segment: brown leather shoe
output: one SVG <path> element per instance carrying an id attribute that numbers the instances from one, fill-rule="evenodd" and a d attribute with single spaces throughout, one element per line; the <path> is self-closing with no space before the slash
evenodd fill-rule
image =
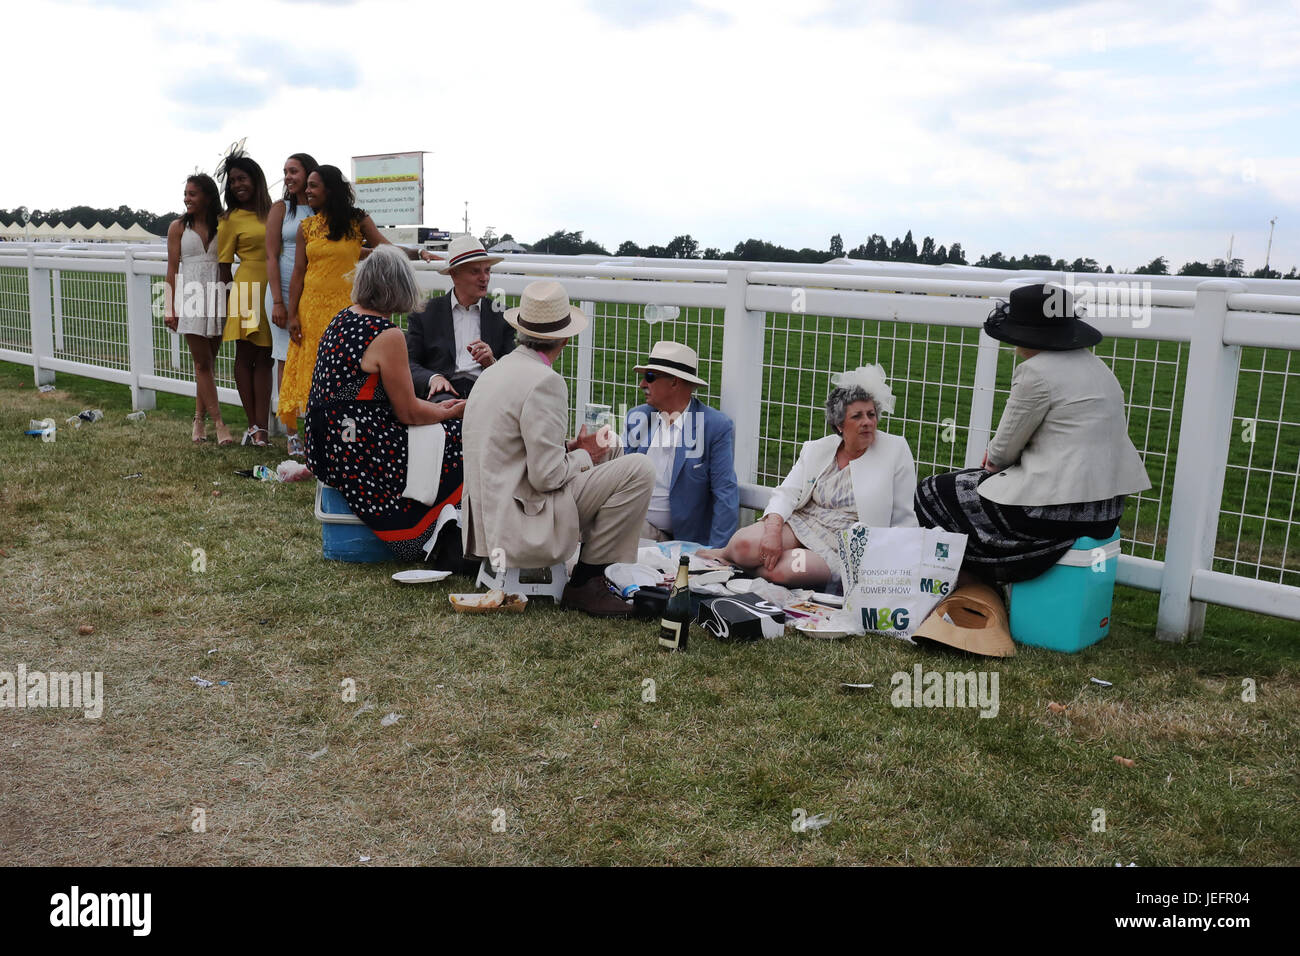
<path id="1" fill-rule="evenodd" d="M 601 617 L 620 617 L 631 616 L 632 607 L 610 591 L 603 575 L 598 575 L 588 580 L 583 586 L 566 585 L 561 596 L 561 606 L 583 611 L 591 615 Z"/>

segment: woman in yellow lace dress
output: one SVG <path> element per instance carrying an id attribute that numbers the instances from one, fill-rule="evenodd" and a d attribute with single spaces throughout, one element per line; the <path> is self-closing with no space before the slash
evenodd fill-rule
<path id="1" fill-rule="evenodd" d="M 337 167 L 322 164 L 307 177 L 306 199 L 316 214 L 303 220 L 298 229 L 294 267 L 290 283 L 288 329 L 291 338 L 276 413 L 289 431 L 297 432 L 297 418 L 305 412 L 320 338 L 334 317 L 352 303 L 351 274 L 358 262 L 372 248 L 388 243 L 365 212 L 356 208 L 354 191 Z M 302 448 L 290 446 L 290 454 L 302 455 Z"/>
<path id="2" fill-rule="evenodd" d="M 255 161 L 240 154 L 231 154 L 224 162 L 220 173 L 225 182 L 226 212 L 217 226 L 219 277 L 223 282 L 232 283 L 223 340 L 237 342 L 234 372 L 238 393 L 249 424 L 240 444 L 266 445 L 271 389 L 271 341 L 269 321 L 263 313 L 263 299 L 267 282 L 265 224 L 271 203 L 264 173 Z M 240 265 L 232 277 L 232 266 L 237 257 Z"/>

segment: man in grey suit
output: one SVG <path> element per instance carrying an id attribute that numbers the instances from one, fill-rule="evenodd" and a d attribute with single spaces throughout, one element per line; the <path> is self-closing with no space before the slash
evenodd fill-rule
<path id="1" fill-rule="evenodd" d="M 569 397 L 565 381 L 551 366 L 569 340 L 588 325 L 586 314 L 571 305 L 562 285 L 545 279 L 525 287 L 519 308 L 506 311 L 505 320 L 518 330 L 518 347 L 485 371 L 467 402 L 463 425 L 464 495 L 463 545 L 465 555 L 487 558 L 495 564 L 518 568 L 548 567 L 566 561 L 581 539 L 579 560 L 561 597 L 561 604 L 599 616 L 627 616 L 631 608 L 608 589 L 604 574 L 607 564 L 635 561 L 639 537 L 655 482 L 654 468 L 646 455 L 622 455 L 618 440 L 607 428 L 589 434 L 584 427 L 575 439 L 566 441 Z"/>
<path id="2" fill-rule="evenodd" d="M 459 237 L 450 244 L 446 265 L 439 272 L 452 276 L 453 288 L 447 293 L 430 299 L 424 309 L 410 317 L 406 339 L 412 377 L 417 396 L 430 399 L 467 398 L 481 373 L 514 348 L 514 331 L 495 308 L 487 293 L 491 266 L 502 261 L 501 257 L 490 257 L 480 242 L 472 237 Z"/>

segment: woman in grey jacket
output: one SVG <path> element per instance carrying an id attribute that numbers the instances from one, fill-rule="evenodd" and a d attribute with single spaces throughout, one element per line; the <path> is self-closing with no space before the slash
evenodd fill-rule
<path id="1" fill-rule="evenodd" d="M 1007 583 L 1035 578 L 1056 563 L 1080 536 L 1108 539 L 1117 527 L 1126 496 L 1152 487 L 1140 457 L 1128 436 L 1122 389 L 1111 370 L 1088 349 L 1102 339 L 1101 332 L 1078 318 L 1070 291 L 1055 285 L 1032 285 L 1013 290 L 1009 303 L 999 303 L 983 326 L 991 337 L 1013 344 L 1021 361 L 1013 374 L 1010 394 L 982 468 L 932 476 L 918 484 L 914 506 L 920 525 L 968 534 L 963 570 L 989 583 Z"/>

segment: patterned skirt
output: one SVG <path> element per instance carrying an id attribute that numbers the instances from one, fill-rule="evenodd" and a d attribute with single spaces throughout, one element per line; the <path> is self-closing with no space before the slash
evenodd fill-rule
<path id="1" fill-rule="evenodd" d="M 993 585 L 1029 580 L 1046 572 L 1069 550 L 1078 536 L 1106 539 L 1113 534 L 1123 510 L 1125 495 L 1102 501 L 1027 508 L 1000 504 L 981 497 L 977 486 L 992 474 L 981 469 L 966 470 L 936 475 L 918 482 L 914 505 L 919 524 L 925 528 L 939 528 L 968 535 L 963 568 Z"/>

